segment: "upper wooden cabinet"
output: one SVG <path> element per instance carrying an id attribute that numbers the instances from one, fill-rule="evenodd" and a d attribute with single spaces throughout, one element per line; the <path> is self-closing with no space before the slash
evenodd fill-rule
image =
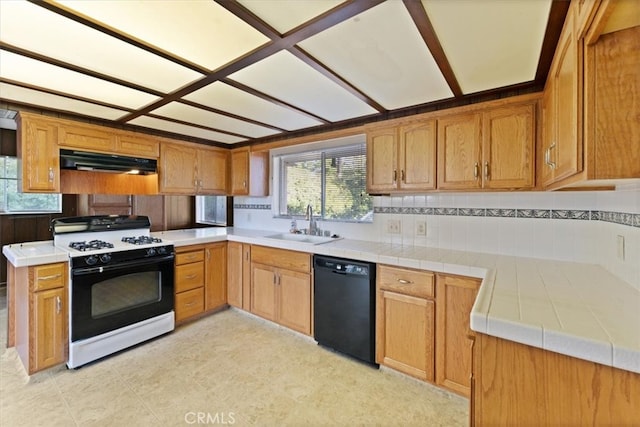
<path id="1" fill-rule="evenodd" d="M 549 189 L 609 185 L 614 180 L 640 177 L 640 119 L 639 91 L 640 83 L 640 19 L 640 2 L 598 2 L 582 0 L 571 3 L 549 74 L 543 98 L 543 138 L 539 155 L 538 175 L 543 186 Z"/>
<path id="2" fill-rule="evenodd" d="M 87 125 L 64 121 L 59 124 L 58 145 L 67 148 L 77 148 L 93 152 L 116 153 L 116 147 L 115 143 L 116 137 L 114 131 L 108 128 L 92 125 Z"/>
<path id="3" fill-rule="evenodd" d="M 455 190 L 462 189 L 512 189 L 533 188 L 535 179 L 535 101 L 522 104 L 507 105 L 476 112 L 464 113 L 443 118 L 438 120 L 438 188 Z"/>
<path id="4" fill-rule="evenodd" d="M 207 148 L 200 148 L 190 145 L 167 143 L 163 142 L 161 146 L 159 167 L 160 181 L 160 193 L 190 194 L 226 194 L 226 180 L 227 152 L 221 149 Z"/>
<path id="5" fill-rule="evenodd" d="M 434 119 L 397 126 L 372 129 L 367 132 L 367 189 L 370 194 L 401 191 L 419 191 L 435 189 L 435 170 L 436 128 Z"/>
<path id="6" fill-rule="evenodd" d="M 138 134 L 127 132 L 128 133 L 117 134 L 115 143 L 116 151 L 117 153 L 149 158 L 157 159 L 159 155 L 159 141 L 151 137 L 149 137 Z"/>
<path id="7" fill-rule="evenodd" d="M 50 193 L 60 193 L 60 163 L 57 143 L 58 129 L 56 123 L 40 116 L 22 113 L 17 116 L 17 154 L 20 160 L 20 171 L 19 176 L 23 192 Z"/>
<path id="8" fill-rule="evenodd" d="M 481 113 L 463 113 L 438 120 L 438 163 L 438 180 L 437 185 L 439 189 L 467 189 L 480 188 L 482 184 L 480 173 L 481 161 Z"/>
<path id="9" fill-rule="evenodd" d="M 249 150 L 249 148 L 243 148 L 231 151 L 231 162 L 230 195 L 268 196 L 269 192 L 268 178 L 269 170 L 269 155 L 267 151 L 255 152 Z"/>

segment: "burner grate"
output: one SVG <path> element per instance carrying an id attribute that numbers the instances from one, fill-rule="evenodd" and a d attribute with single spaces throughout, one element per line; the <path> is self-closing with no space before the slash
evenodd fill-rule
<path id="1" fill-rule="evenodd" d="M 137 245 L 141 245 L 157 243 L 162 243 L 162 239 L 149 236 L 139 236 L 135 237 L 122 237 L 121 241 L 127 243 Z"/>
<path id="2" fill-rule="evenodd" d="M 93 240 L 91 241 L 82 241 L 70 242 L 69 245 L 70 248 L 75 249 L 79 251 L 89 251 L 102 249 L 107 248 L 112 248 L 115 246 L 111 243 L 100 240 Z"/>

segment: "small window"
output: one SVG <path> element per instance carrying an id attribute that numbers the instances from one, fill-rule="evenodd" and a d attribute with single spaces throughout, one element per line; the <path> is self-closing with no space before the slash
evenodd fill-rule
<path id="1" fill-rule="evenodd" d="M 5 214 L 40 213 L 57 213 L 61 212 L 61 201 L 62 199 L 60 194 L 49 194 L 23 193 L 18 191 L 18 163 L 16 157 L 0 156 L 0 213 Z"/>
<path id="2" fill-rule="evenodd" d="M 228 221 L 227 214 L 227 196 L 196 196 L 196 222 L 198 223 L 214 225 L 227 225 Z"/>
<path id="3" fill-rule="evenodd" d="M 324 221 L 361 222 L 372 222 L 373 218 L 372 198 L 366 192 L 366 144 L 362 142 L 343 146 L 281 155 L 274 158 L 275 164 L 279 164 L 279 216 L 296 217 L 305 215 L 307 206 L 311 205 L 315 216 Z"/>

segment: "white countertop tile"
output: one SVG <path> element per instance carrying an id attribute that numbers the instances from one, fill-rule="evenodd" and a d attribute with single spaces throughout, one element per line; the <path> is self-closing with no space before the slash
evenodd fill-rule
<path id="1" fill-rule="evenodd" d="M 230 227 L 211 227 L 151 233 L 167 242 L 179 246 L 228 240 L 276 247 L 331 256 L 428 270 L 437 273 L 459 274 L 483 279 L 470 318 L 471 327 L 474 331 L 640 373 L 640 292 L 599 265 L 454 250 L 448 249 L 346 239 L 318 245 L 265 238 L 275 231 L 241 229 Z M 68 260 L 66 252 L 56 249 L 50 241 L 4 246 L 3 253 L 17 267 Z"/>

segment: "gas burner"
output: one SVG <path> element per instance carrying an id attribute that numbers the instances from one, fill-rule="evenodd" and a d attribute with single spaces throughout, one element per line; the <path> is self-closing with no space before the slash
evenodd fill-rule
<path id="1" fill-rule="evenodd" d="M 107 248 L 113 248 L 114 246 L 113 244 L 100 240 L 93 240 L 88 242 L 84 241 L 70 242 L 69 245 L 70 248 L 75 249 L 79 251 L 89 251 Z"/>
<path id="2" fill-rule="evenodd" d="M 143 245 L 156 243 L 160 243 L 163 241 L 159 238 L 157 238 L 149 236 L 139 236 L 137 237 L 122 237 L 121 241 L 123 242 L 132 244 L 137 245 Z"/>

